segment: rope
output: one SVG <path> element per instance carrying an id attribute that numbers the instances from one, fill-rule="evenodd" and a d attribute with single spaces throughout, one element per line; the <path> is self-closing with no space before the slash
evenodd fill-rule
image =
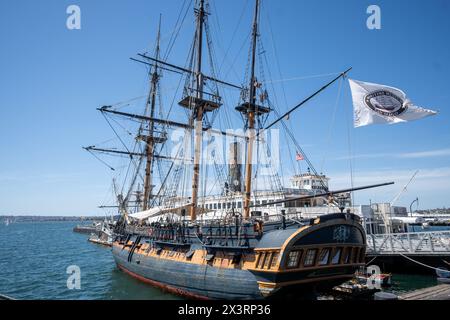
<path id="1" fill-rule="evenodd" d="M 179 23 L 184 7 L 186 3 L 186 0 L 185 0 L 182 7 L 180 11 L 172 34 L 170 39 L 169 40 L 167 50 L 164 56 L 164 60 L 167 60 L 168 56 L 169 56 L 178 36 L 183 25 L 190 8 L 192 4 L 192 0 L 190 1 L 182 18 L 181 23 Z"/>
<path id="2" fill-rule="evenodd" d="M 274 54 L 277 69 L 279 77 L 281 78 L 283 77 L 278 56 L 277 49 L 275 44 L 274 35 L 270 18 L 270 15 L 265 11 L 264 2 L 262 8 L 266 14 L 266 19 L 268 23 L 273 54 Z M 301 167 L 299 161 L 294 162 L 295 156 L 296 151 L 291 146 L 291 141 L 287 137 L 285 130 L 283 133 L 288 144 L 289 160 L 290 158 L 291 165 L 294 171 L 295 175 L 301 173 Z M 289 106 L 287 99 L 286 93 L 285 86 L 281 84 L 281 87 L 285 106 Z M 276 104 L 278 105 L 278 100 L 274 84 L 274 81 L 270 81 L 273 90 Z M 267 67 L 268 67 L 269 77 L 272 78 L 271 72 L 269 66 L 269 64 L 267 60 L 267 56 L 265 55 Z M 286 121 L 289 126 L 289 130 L 293 131 L 292 122 L 290 121 Z M 281 172 L 283 176 L 283 167 L 280 163 Z"/>
<path id="3" fill-rule="evenodd" d="M 354 187 L 354 173 L 353 164 L 351 136 L 351 129 L 350 117 L 346 117 L 347 119 L 347 133 L 348 145 L 349 161 L 351 189 L 352 188 Z M 354 192 L 352 191 L 351 193 L 351 197 L 352 203 L 356 203 L 354 196 Z M 345 78 L 346 77 L 342 78 L 345 79 Z"/>
<path id="4" fill-rule="evenodd" d="M 342 78 L 339 83 L 339 86 L 337 95 L 336 99 L 332 116 L 332 118 L 328 132 L 328 134 L 326 146 L 326 150 L 322 160 L 321 168 L 321 172 L 323 172 L 327 156 L 327 151 L 329 151 L 330 146 L 332 138 L 333 128 L 334 130 L 336 116 L 341 96 L 342 86 L 342 85 L 344 81 Z"/>
<path id="5" fill-rule="evenodd" d="M 100 162 L 110 169 L 110 170 L 115 171 L 115 169 L 99 157 L 91 151 L 90 150 L 86 150 Z"/>
<path id="6" fill-rule="evenodd" d="M 240 26 L 243 20 L 243 17 L 246 11 L 249 1 L 247 0 L 244 6 L 240 15 L 240 17 L 236 26 L 233 32 L 233 34 L 229 45 L 225 52 L 225 53 L 218 71 L 219 73 L 220 74 L 224 66 L 225 61 L 231 61 L 232 60 L 228 60 L 228 55 L 230 50 L 232 46 L 235 42 L 234 41 Z M 230 71 L 234 71 L 233 72 L 238 79 L 239 77 L 233 66 L 234 66 L 235 59 L 234 61 L 230 66 Z M 222 46 L 221 47 L 219 43 L 219 48 L 221 48 L 223 52 Z M 218 15 L 213 15 L 217 18 Z M 219 27 L 220 29 L 220 25 L 219 23 Z M 218 12 L 217 9 L 216 12 Z M 213 4 L 214 6 L 214 1 Z"/>
<path id="7" fill-rule="evenodd" d="M 196 231 L 195 234 L 195 235 L 202 245 L 203 247 L 205 244 L 199 237 Z"/>
<path id="8" fill-rule="evenodd" d="M 308 76 L 296 77 L 288 78 L 284 79 L 280 79 L 264 82 L 267 83 L 276 83 L 292 81 L 301 80 L 306 80 L 314 78 L 319 78 L 331 76 L 335 76 L 341 73 L 329 73 L 327 74 L 320 74 Z"/>
<path id="9" fill-rule="evenodd" d="M 444 269 L 438 268 L 433 267 L 420 262 L 413 259 L 407 256 L 400 253 L 399 254 L 399 255 L 419 265 L 426 267 L 430 269 L 432 269 L 436 271 L 438 270 L 441 271 L 445 271 Z"/>
<path id="10" fill-rule="evenodd" d="M 375 257 L 370 261 L 367 263 L 366 262 L 366 266 L 370 265 L 373 261 L 377 259 L 377 256 Z"/>

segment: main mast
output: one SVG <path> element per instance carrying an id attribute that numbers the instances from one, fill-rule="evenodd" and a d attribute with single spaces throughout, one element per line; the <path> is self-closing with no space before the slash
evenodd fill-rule
<path id="1" fill-rule="evenodd" d="M 195 89 L 187 90 L 194 94 L 185 96 L 179 103 L 182 107 L 190 109 L 192 113 L 189 125 L 194 127 L 194 161 L 192 181 L 192 195 L 190 213 L 191 220 L 195 222 L 197 215 L 197 210 L 199 187 L 200 166 L 203 126 L 203 118 L 205 113 L 214 111 L 221 107 L 220 97 L 212 94 L 206 93 L 211 99 L 205 98 L 204 85 L 204 80 L 219 81 L 210 77 L 205 77 L 202 72 L 202 57 L 204 25 L 206 16 L 205 7 L 205 0 L 199 0 L 198 8 L 195 11 L 197 15 L 197 24 L 195 42 L 196 64 L 193 72 L 189 71 L 187 72 L 195 77 Z"/>
<path id="2" fill-rule="evenodd" d="M 254 20 L 253 22 L 252 43 L 251 66 L 251 72 L 249 88 L 249 103 L 238 107 L 239 111 L 246 113 L 248 122 L 248 130 L 249 134 L 247 144 L 245 183 L 244 208 L 244 219 L 248 219 L 250 216 L 250 208 L 252 169 L 253 147 L 255 139 L 255 135 L 254 131 L 255 127 L 255 118 L 258 112 L 263 112 L 263 108 L 259 109 L 256 103 L 256 92 L 257 80 L 255 76 L 256 52 L 257 48 L 258 26 L 259 6 L 261 1 L 256 0 Z"/>

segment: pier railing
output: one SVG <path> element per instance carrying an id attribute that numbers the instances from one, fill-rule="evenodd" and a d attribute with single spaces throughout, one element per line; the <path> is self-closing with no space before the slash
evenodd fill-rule
<path id="1" fill-rule="evenodd" d="M 382 255 L 388 255 L 409 254 L 411 255 L 418 254 L 422 255 L 426 254 L 435 255 L 445 254 L 446 253 L 450 255 L 450 231 L 435 231 L 431 232 L 400 233 L 382 234 L 367 234 L 367 255 L 371 256 Z"/>

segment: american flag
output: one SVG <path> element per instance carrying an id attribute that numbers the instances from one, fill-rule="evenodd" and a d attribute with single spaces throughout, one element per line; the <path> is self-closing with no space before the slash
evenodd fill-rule
<path id="1" fill-rule="evenodd" d="M 304 159 L 303 155 L 297 151 L 296 154 L 296 161 L 303 161 Z"/>

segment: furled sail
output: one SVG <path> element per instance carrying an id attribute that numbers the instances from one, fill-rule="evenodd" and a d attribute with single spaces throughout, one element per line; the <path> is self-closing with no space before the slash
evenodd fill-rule
<path id="1" fill-rule="evenodd" d="M 128 215 L 128 217 L 134 219 L 142 221 L 147 219 L 156 217 L 161 216 L 168 213 L 176 214 L 182 216 L 184 210 L 185 214 L 192 206 L 192 204 L 186 204 L 184 205 L 170 208 L 164 207 L 164 208 L 156 206 L 148 210 L 143 211 Z M 197 207 L 198 214 L 203 214 L 213 211 L 201 207 Z"/>

